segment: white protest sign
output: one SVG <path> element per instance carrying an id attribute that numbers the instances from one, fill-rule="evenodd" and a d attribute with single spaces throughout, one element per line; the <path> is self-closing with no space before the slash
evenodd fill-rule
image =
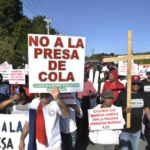
<path id="1" fill-rule="evenodd" d="M 8 115 L 4 115 L 0 114 L 0 119 L 1 117 L 0 122 L 0 149 L 3 150 L 18 150 L 19 145 L 20 141 L 20 139 L 23 127 L 26 121 L 26 115 L 22 114 Z M 25 150 L 27 150 L 28 144 L 28 137 L 27 135 L 25 142 Z"/>
<path id="2" fill-rule="evenodd" d="M 147 78 L 146 72 L 147 74 L 147 69 L 150 68 L 150 64 L 141 64 L 143 65 L 139 65 L 139 71 L 140 79 L 142 80 L 146 78 Z"/>
<path id="3" fill-rule="evenodd" d="M 127 76 L 127 61 L 119 61 L 118 64 L 118 75 Z M 131 74 L 133 75 L 137 75 L 138 73 L 138 65 L 136 64 L 132 61 L 132 67 L 131 65 L 132 70 L 131 68 Z"/>
<path id="4" fill-rule="evenodd" d="M 12 70 L 12 64 L 9 65 L 7 61 L 6 61 L 0 65 L 0 70 Z"/>
<path id="5" fill-rule="evenodd" d="M 1 73 L 3 77 L 3 81 L 9 80 L 9 75 L 10 71 L 8 70 L 1 70 L 0 68 L 0 75 Z"/>
<path id="6" fill-rule="evenodd" d="M 29 92 L 32 93 L 48 93 L 50 88 L 57 86 L 62 93 L 67 92 L 78 92 L 83 90 L 84 72 L 85 49 L 85 38 L 83 37 L 58 36 L 54 35 L 45 35 L 29 34 L 28 37 L 28 44 L 29 66 Z"/>
<path id="7" fill-rule="evenodd" d="M 64 103 L 67 104 L 76 104 L 76 95 L 75 94 L 77 93 L 60 93 L 60 95 L 61 101 L 62 99 Z"/>
<path id="8" fill-rule="evenodd" d="M 23 69 L 13 69 L 15 70 L 11 70 L 9 76 L 9 83 L 12 84 L 25 84 L 25 70 Z"/>
<path id="9" fill-rule="evenodd" d="M 27 64 L 25 64 L 25 75 L 29 75 L 29 65 Z"/>
<path id="10" fill-rule="evenodd" d="M 92 130 L 96 130 L 113 129 L 123 129 L 124 121 L 122 117 L 122 108 L 120 107 L 116 107 L 114 108 L 110 108 L 94 109 L 89 109 L 88 111 L 89 121 L 89 125 L 91 129 Z"/>

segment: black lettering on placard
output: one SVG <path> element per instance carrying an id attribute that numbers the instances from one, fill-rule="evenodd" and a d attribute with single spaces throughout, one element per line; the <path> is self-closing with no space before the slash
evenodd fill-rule
<path id="1" fill-rule="evenodd" d="M 13 128 L 12 122 L 9 122 L 10 127 L 8 128 L 10 129 L 9 132 L 13 132 L 11 133 L 16 132 L 20 132 L 18 131 L 22 132 L 22 125 L 21 121 L 18 121 L 17 127 L 14 129 Z M 7 132 L 6 122 L 4 122 L 2 128 L 1 132 L 2 131 L 3 132 Z"/>
<path id="2" fill-rule="evenodd" d="M 13 149 L 14 148 L 12 142 L 11 138 L 8 139 L 8 143 L 5 137 L 4 138 L 0 138 L 0 149 L 4 150 L 9 148 Z"/>
<path id="3" fill-rule="evenodd" d="M 12 122 L 10 122 L 10 132 L 14 132 L 16 131 L 12 129 Z"/>
<path id="4" fill-rule="evenodd" d="M 3 131 L 7 132 L 6 124 L 5 121 L 2 127 L 2 133 Z"/>
<path id="5" fill-rule="evenodd" d="M 20 132 L 18 131 L 22 132 L 22 125 L 20 120 L 18 123 L 17 132 Z"/>
<path id="6" fill-rule="evenodd" d="M 2 147 L 3 150 L 7 147 L 6 146 L 5 142 L 6 138 L 3 138 L 1 142 L 3 145 L 3 149 Z"/>
<path id="7" fill-rule="evenodd" d="M 7 149 L 10 147 L 12 150 L 13 148 L 12 140 L 9 138 L 7 146 Z"/>

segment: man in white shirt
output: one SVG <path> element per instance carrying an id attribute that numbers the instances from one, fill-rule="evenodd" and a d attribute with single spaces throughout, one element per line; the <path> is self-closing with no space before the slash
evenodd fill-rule
<path id="1" fill-rule="evenodd" d="M 50 94 L 48 93 L 40 93 L 40 97 L 39 98 L 35 98 L 31 103 L 29 107 L 29 117 L 26 122 L 23 129 L 20 141 L 19 150 L 24 150 L 25 146 L 24 140 L 29 132 L 29 141 L 28 150 L 61 150 L 61 139 L 59 125 L 59 121 L 60 115 L 64 117 L 68 117 L 70 116 L 69 112 L 69 108 L 63 103 L 59 96 L 59 90 L 55 87 L 55 88 L 50 90 Z M 34 115 L 35 113 L 35 117 L 31 117 Z M 34 129 L 32 128 L 37 127 Z"/>
<path id="2" fill-rule="evenodd" d="M 82 112 L 80 103 L 78 99 L 76 99 L 76 104 L 72 104 L 68 105 L 70 113 L 70 117 L 69 118 L 65 118 L 61 117 L 60 120 L 60 128 L 62 140 L 62 150 L 74 150 L 75 148 L 76 141 L 77 135 L 77 130 L 76 119 L 76 115 L 78 118 L 82 118 L 83 114 Z"/>

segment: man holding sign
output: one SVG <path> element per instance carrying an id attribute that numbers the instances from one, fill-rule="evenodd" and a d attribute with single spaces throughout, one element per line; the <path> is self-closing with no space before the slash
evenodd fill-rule
<path id="1" fill-rule="evenodd" d="M 50 150 L 61 150 L 61 140 L 59 127 L 59 123 L 60 115 L 64 117 L 69 117 L 69 109 L 63 102 L 60 98 L 59 96 L 59 92 L 58 88 L 54 87 L 56 88 L 50 90 L 50 93 L 40 93 L 40 98 L 35 98 L 32 102 L 29 108 L 29 118 L 25 124 L 23 130 L 21 137 L 19 148 L 19 150 L 23 150 L 25 146 L 24 141 L 28 133 L 29 133 L 29 141 L 28 150 L 45 150 L 43 149 Z"/>
<path id="2" fill-rule="evenodd" d="M 124 129 L 120 136 L 120 142 L 121 150 L 128 150 L 130 147 L 131 145 L 132 149 L 133 150 L 137 150 L 138 148 L 141 132 L 141 126 L 143 111 L 143 107 L 145 110 L 145 112 L 150 123 L 150 108 L 149 110 L 150 105 L 149 100 L 146 94 L 143 93 L 145 92 L 140 91 L 140 90 L 142 83 L 140 80 L 140 76 L 136 75 L 133 75 L 131 78 L 132 83 L 131 86 L 131 108 L 127 107 L 127 91 L 120 93 L 116 101 L 116 106 L 121 106 L 123 109 L 123 115 L 126 121 L 126 113 L 131 113 L 131 127 L 129 128 L 124 127 Z"/>

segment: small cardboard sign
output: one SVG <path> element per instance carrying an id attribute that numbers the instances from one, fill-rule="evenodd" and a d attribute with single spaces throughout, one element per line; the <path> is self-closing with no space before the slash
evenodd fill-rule
<path id="1" fill-rule="evenodd" d="M 25 70 L 23 69 L 13 69 L 15 70 L 11 70 L 9 76 L 9 83 L 12 84 L 25 84 Z"/>
<path id="2" fill-rule="evenodd" d="M 76 104 L 76 93 L 60 93 L 60 97 L 62 101 L 63 100 L 64 103 L 67 104 Z"/>
<path id="3" fill-rule="evenodd" d="M 9 75 L 10 71 L 8 70 L 0 70 L 0 75 L 1 73 L 3 77 L 3 81 L 9 80 Z"/>
<path id="4" fill-rule="evenodd" d="M 141 64 L 143 65 L 139 65 L 139 71 L 140 79 L 142 80 L 146 78 L 147 78 L 146 72 L 147 74 L 147 69 L 150 68 L 150 64 Z"/>
<path id="5" fill-rule="evenodd" d="M 125 76 L 127 76 L 127 61 L 119 61 L 118 64 L 118 75 Z M 131 67 L 131 75 L 137 75 L 138 73 L 138 64 L 136 64 L 132 62 Z"/>
<path id="6" fill-rule="evenodd" d="M 122 115 L 122 108 L 120 107 L 116 107 L 114 108 L 108 108 L 96 109 L 92 109 L 88 110 L 89 121 L 89 125 L 92 131 L 93 130 L 98 130 L 115 129 L 123 129 L 124 123 L 124 121 Z"/>

